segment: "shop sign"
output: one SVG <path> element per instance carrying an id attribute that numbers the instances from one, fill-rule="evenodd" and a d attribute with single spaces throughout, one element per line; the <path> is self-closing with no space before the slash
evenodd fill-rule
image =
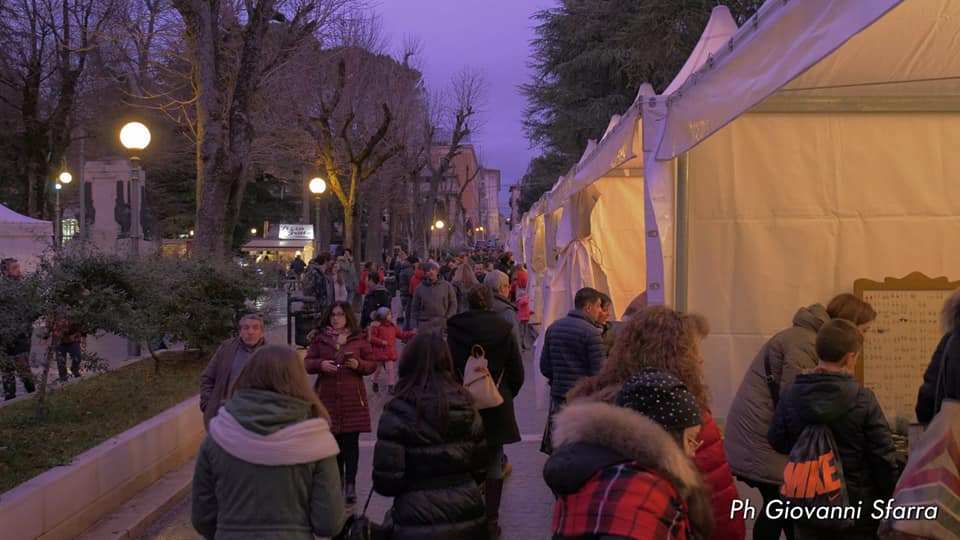
<path id="1" fill-rule="evenodd" d="M 279 224 L 279 240 L 314 240 L 314 228 L 312 224 Z"/>

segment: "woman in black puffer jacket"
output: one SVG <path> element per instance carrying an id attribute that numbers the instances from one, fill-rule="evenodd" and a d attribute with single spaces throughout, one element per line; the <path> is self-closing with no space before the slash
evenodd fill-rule
<path id="1" fill-rule="evenodd" d="M 485 479 L 487 458 L 482 421 L 469 396 L 455 380 L 450 352 L 441 336 L 427 333 L 417 336 L 405 347 L 399 363 L 399 380 L 394 398 L 386 405 L 380 420 L 375 448 L 373 478 L 374 490 L 382 495 L 394 497 L 392 512 L 394 540 L 441 539 L 485 540 L 487 536 L 486 514 L 479 484 Z"/>

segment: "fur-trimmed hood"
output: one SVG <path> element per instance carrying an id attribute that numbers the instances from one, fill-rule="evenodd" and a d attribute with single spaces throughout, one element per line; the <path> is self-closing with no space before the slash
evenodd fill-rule
<path id="1" fill-rule="evenodd" d="M 709 530 L 712 526 L 712 513 L 706 487 L 693 461 L 687 456 L 674 438 L 657 423 L 633 410 L 589 399 L 572 401 L 553 417 L 552 439 L 555 450 L 544 467 L 544 479 L 554 492 L 561 495 L 576 492 L 598 471 L 610 466 L 631 461 L 660 474 L 668 480 L 677 492 L 687 503 L 691 523 L 697 531 Z"/>

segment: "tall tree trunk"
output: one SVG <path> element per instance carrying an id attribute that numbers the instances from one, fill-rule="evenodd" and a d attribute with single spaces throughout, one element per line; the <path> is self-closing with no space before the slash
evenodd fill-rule
<path id="1" fill-rule="evenodd" d="M 378 189 L 377 192 L 369 194 L 369 205 L 367 215 L 366 254 L 365 260 L 373 261 L 378 264 L 382 264 L 383 238 L 383 198 Z"/>
<path id="2" fill-rule="evenodd" d="M 331 243 L 332 229 L 332 222 L 329 210 L 330 206 L 329 201 L 329 196 L 321 196 L 319 202 L 320 208 L 319 241 L 320 251 L 328 251 Z"/>

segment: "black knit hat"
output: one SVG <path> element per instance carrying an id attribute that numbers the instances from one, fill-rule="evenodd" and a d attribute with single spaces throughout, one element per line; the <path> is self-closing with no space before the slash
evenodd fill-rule
<path id="1" fill-rule="evenodd" d="M 617 400 L 617 405 L 632 409 L 655 421 L 668 431 L 680 431 L 702 423 L 701 411 L 698 403 L 694 396 L 678 378 L 664 371 L 653 369 L 646 369 L 631 377 L 623 386 Z"/>

